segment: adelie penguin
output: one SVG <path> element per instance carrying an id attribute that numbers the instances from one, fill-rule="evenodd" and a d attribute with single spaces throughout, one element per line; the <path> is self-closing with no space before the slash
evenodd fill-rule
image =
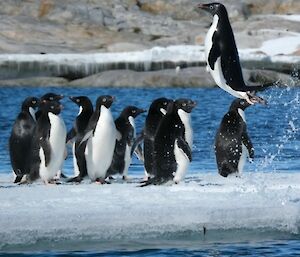
<path id="1" fill-rule="evenodd" d="M 22 104 L 21 112 L 18 115 L 14 123 L 9 140 L 9 150 L 11 163 L 15 176 L 14 184 L 21 181 L 24 175 L 29 174 L 30 170 L 31 151 L 32 145 L 32 139 L 34 134 L 34 130 L 36 125 L 35 109 L 39 106 L 39 99 L 35 97 L 27 97 Z"/>
<path id="2" fill-rule="evenodd" d="M 231 26 L 225 6 L 220 3 L 210 3 L 208 4 L 199 4 L 197 7 L 206 11 L 213 16 L 213 22 L 207 33 L 205 40 L 205 53 L 207 65 L 207 69 L 210 73 L 218 86 L 235 97 L 245 99 L 249 104 L 259 103 L 266 104 L 266 101 L 255 95 L 255 91 L 264 89 L 265 87 L 271 85 L 259 86 L 247 86 L 244 81 L 241 67 L 238 53 L 233 32 Z"/>
<path id="3" fill-rule="evenodd" d="M 81 142 L 85 134 L 84 134 L 91 116 L 92 116 L 93 112 L 93 106 L 89 98 L 85 96 L 79 96 L 77 97 L 69 97 L 75 104 L 79 106 L 79 112 L 77 116 L 72 129 L 68 132 L 66 142 L 73 141 L 73 145 L 72 149 L 73 153 L 73 160 L 74 172 L 75 176 L 67 181 L 69 182 L 81 182 L 84 177 L 87 176 L 87 172 L 86 161 L 85 155 L 86 141 L 81 144 Z"/>
<path id="4" fill-rule="evenodd" d="M 32 182 L 40 177 L 45 184 L 52 183 L 56 175 L 61 168 L 63 164 L 64 158 L 65 144 L 66 138 L 66 129 L 65 125 L 63 121 L 59 116 L 62 109 L 62 105 L 56 101 L 48 101 L 40 103 L 41 114 L 37 122 L 35 129 L 33 141 L 33 157 L 31 163 L 30 173 L 27 177 L 27 182 Z"/>
<path id="5" fill-rule="evenodd" d="M 64 98 L 64 96 L 63 95 L 59 95 L 51 92 L 45 94 L 40 98 L 40 102 L 52 101 L 56 101 L 58 102 Z M 41 110 L 39 109 L 36 113 L 36 120 L 38 120 L 41 114 Z"/>
<path id="6" fill-rule="evenodd" d="M 106 183 L 105 180 L 107 171 L 109 168 L 112 161 L 114 151 L 117 137 L 117 132 L 113 117 L 110 110 L 111 105 L 114 101 L 114 97 L 108 95 L 104 95 L 99 97 L 96 102 L 96 107 L 90 119 L 87 127 L 85 133 L 85 135 L 81 142 L 87 141 L 85 152 L 86 161 L 87 167 L 87 171 L 89 178 L 93 181 L 101 183 Z"/>
<path id="7" fill-rule="evenodd" d="M 226 177 L 230 174 L 234 173 L 237 174 L 241 174 L 246 160 L 247 156 L 252 159 L 254 156 L 254 149 L 250 139 L 247 133 L 247 129 L 244 110 L 251 105 L 243 99 L 235 99 L 232 103 L 228 112 L 224 116 L 221 123 L 218 131 L 215 138 L 215 152 L 218 169 L 220 175 Z"/>
<path id="8" fill-rule="evenodd" d="M 147 181 L 141 186 L 146 186 L 152 184 L 156 185 L 165 183 L 169 181 L 173 181 L 176 183 L 183 179 L 186 173 L 188 166 L 192 159 L 192 151 L 187 139 L 192 143 L 192 135 L 186 132 L 185 124 L 187 125 L 186 121 L 182 121 L 186 119 L 186 118 L 182 111 L 189 114 L 196 105 L 196 103 L 189 99 L 179 99 L 174 102 L 169 102 L 167 112 L 160 123 L 156 134 L 154 140 L 153 163 L 152 169 L 154 170 L 155 176 Z"/>
<path id="9" fill-rule="evenodd" d="M 154 139 L 159 125 L 164 116 L 167 112 L 167 108 L 169 103 L 174 101 L 166 98 L 159 98 L 154 100 L 151 104 L 145 121 L 145 125 L 141 136 L 137 138 L 136 142 L 134 144 L 133 149 L 135 149 L 135 146 L 141 142 L 144 141 L 143 147 L 144 155 L 145 178 L 146 181 L 150 176 L 154 176 L 155 174 L 153 167 Z"/>
<path id="10" fill-rule="evenodd" d="M 146 112 L 146 110 L 140 109 L 134 106 L 128 106 L 122 111 L 120 115 L 115 121 L 116 128 L 119 133 L 122 137 L 116 141 L 116 145 L 114 151 L 112 162 L 107 172 L 107 177 L 117 174 L 121 174 L 124 180 L 127 180 L 128 169 L 130 165 L 131 161 L 131 149 L 133 145 L 136 136 L 135 123 L 135 118 L 140 114 Z"/>

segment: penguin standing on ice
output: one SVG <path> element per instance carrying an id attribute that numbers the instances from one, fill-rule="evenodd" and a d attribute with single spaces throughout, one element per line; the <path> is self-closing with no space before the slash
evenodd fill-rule
<path id="1" fill-rule="evenodd" d="M 164 116 L 167 112 L 167 108 L 169 103 L 174 101 L 166 98 L 158 98 L 151 103 L 146 119 L 144 128 L 142 134 L 142 136 L 137 139 L 137 142 L 144 140 L 144 145 L 143 149 L 144 153 L 144 160 L 145 174 L 146 180 L 151 176 L 155 175 L 153 168 L 153 161 L 154 143 L 154 139 L 159 125 Z"/>
<path id="2" fill-rule="evenodd" d="M 218 131 L 215 138 L 215 152 L 218 169 L 220 175 L 226 177 L 230 174 L 234 173 L 241 174 L 246 160 L 247 156 L 252 159 L 254 156 L 254 149 L 250 139 L 247 132 L 244 110 L 251 105 L 243 99 L 235 99 L 232 103 L 228 112 L 224 116 L 221 123 Z"/>
<path id="3" fill-rule="evenodd" d="M 97 182 L 101 183 L 105 183 L 106 174 L 111 164 L 114 152 L 117 136 L 117 132 L 113 117 L 111 113 L 110 108 L 114 100 L 114 97 L 108 95 L 104 95 L 99 97 L 96 102 L 96 108 L 89 121 L 88 125 L 86 129 L 84 138 L 82 139 L 81 143 L 87 142 L 85 153 L 87 168 L 87 172 L 90 179 Z"/>
<path id="4" fill-rule="evenodd" d="M 87 169 L 86 164 L 85 153 L 84 155 L 86 145 L 86 141 L 80 144 L 84 136 L 85 131 L 87 127 L 89 120 L 93 113 L 93 106 L 89 98 L 85 96 L 81 96 L 77 97 L 69 97 L 75 104 L 79 106 L 79 112 L 77 116 L 72 129 L 68 132 L 66 141 L 68 142 L 74 139 L 73 146 L 73 163 L 75 176 L 67 181 L 70 182 L 81 182 L 84 177 L 87 176 Z"/>
<path id="5" fill-rule="evenodd" d="M 169 103 L 166 115 L 163 118 L 159 126 L 156 134 L 154 140 L 153 163 L 153 168 L 155 175 L 141 186 L 146 186 L 152 184 L 162 184 L 173 180 L 176 176 L 176 183 L 183 179 L 189 163 L 192 159 L 192 155 L 191 148 L 186 140 L 185 126 L 179 114 L 181 109 L 183 108 L 190 111 L 195 107 L 196 103 L 188 99 L 179 99 L 174 102 Z"/>
<path id="6" fill-rule="evenodd" d="M 262 90 L 265 86 L 247 86 L 244 81 L 241 67 L 238 53 L 233 32 L 231 27 L 226 8 L 222 3 L 210 3 L 208 4 L 199 4 L 197 7 L 210 13 L 213 17 L 213 22 L 205 38 L 205 53 L 207 64 L 207 69 L 210 73 L 218 86 L 235 97 L 245 99 L 249 104 L 259 103 L 266 104 L 266 101 L 255 95 L 255 91 Z"/>
<path id="7" fill-rule="evenodd" d="M 112 162 L 107 172 L 107 177 L 117 174 L 121 174 L 124 180 L 127 179 L 128 169 L 130 165 L 131 161 L 131 149 L 133 145 L 136 134 L 135 127 L 135 123 L 134 119 L 140 114 L 146 111 L 138 108 L 134 106 L 128 106 L 122 111 L 120 115 L 115 121 L 116 128 L 121 136 L 119 140 L 117 139 Z"/>
<path id="8" fill-rule="evenodd" d="M 31 155 L 32 139 L 34 134 L 34 130 L 36 125 L 35 109 L 39 106 L 39 99 L 35 97 L 28 97 L 23 101 L 21 111 L 18 115 L 14 123 L 9 140 L 9 149 L 11 164 L 15 175 L 16 175 L 14 182 L 15 184 L 21 181 L 24 175 L 30 173 L 30 163 Z"/>
<path id="9" fill-rule="evenodd" d="M 35 180 L 40 177 L 44 182 L 45 184 L 52 183 L 56 175 L 61 168 L 63 164 L 64 158 L 65 144 L 66 138 L 66 128 L 63 120 L 59 116 L 62 109 L 62 105 L 56 101 L 46 101 L 41 103 L 40 107 L 41 111 L 41 114 L 37 122 L 35 129 L 33 141 L 33 153 L 31 163 L 30 173 L 27 178 L 27 182 L 31 182 Z"/>

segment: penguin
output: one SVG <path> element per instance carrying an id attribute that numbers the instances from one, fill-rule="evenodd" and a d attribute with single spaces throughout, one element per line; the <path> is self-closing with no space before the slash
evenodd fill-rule
<path id="1" fill-rule="evenodd" d="M 86 145 L 85 154 L 87 167 L 87 171 L 88 175 L 91 180 L 102 184 L 107 182 L 105 180 L 107 171 L 111 164 L 114 152 L 116 141 L 118 137 L 116 128 L 113 117 L 110 110 L 111 105 L 114 101 L 114 97 L 107 95 L 99 96 L 96 102 L 96 108 L 93 113 L 90 119 L 83 138 L 81 144 L 87 141 Z"/>
<path id="2" fill-rule="evenodd" d="M 184 124 L 179 115 L 179 110 L 184 106 L 185 108 L 188 102 L 181 99 L 174 102 L 169 102 L 166 115 L 165 115 L 160 123 L 156 134 L 154 140 L 153 163 L 152 169 L 154 170 L 155 176 L 144 183 L 142 186 L 146 186 L 152 184 L 157 185 L 165 183 L 169 181 L 173 181 L 174 177 L 178 173 L 177 177 L 182 179 L 187 169 L 187 163 L 192 161 L 192 153 L 189 145 L 185 138 L 186 137 Z M 192 105 L 188 108 L 192 109 L 196 104 L 192 101 L 188 103 Z"/>
<path id="3" fill-rule="evenodd" d="M 251 105 L 244 99 L 235 99 L 232 103 L 228 112 L 224 116 L 222 120 L 219 128 L 215 137 L 215 144 L 214 144 L 216 160 L 218 168 L 219 174 L 224 177 L 226 177 L 230 174 L 234 173 L 241 174 L 247 157 L 251 160 L 254 158 L 254 149 L 251 141 L 248 135 L 245 117 L 244 110 Z"/>
<path id="4" fill-rule="evenodd" d="M 69 179 L 67 182 L 81 182 L 84 177 L 87 176 L 87 172 L 86 161 L 84 151 L 85 153 L 86 142 L 80 144 L 84 136 L 85 131 L 87 127 L 89 120 L 93 113 L 93 106 L 89 98 L 85 96 L 79 96 L 77 97 L 69 97 L 69 99 L 79 106 L 79 112 L 77 116 L 72 129 L 68 132 L 66 141 L 67 143 L 72 140 L 74 140 L 72 149 L 73 153 L 73 162 L 75 177 Z"/>
<path id="5" fill-rule="evenodd" d="M 193 143 L 193 130 L 191 122 L 191 113 L 195 106 L 197 105 L 195 101 L 188 99 L 181 98 L 181 99 L 176 99 L 175 104 L 177 107 L 177 111 L 178 115 L 180 118 L 180 126 L 183 126 L 184 130 L 184 137 L 185 141 L 189 144 L 190 149 L 192 149 Z M 175 145 L 175 158 L 177 163 L 177 167 L 176 172 L 172 175 L 174 175 L 173 181 L 177 184 L 184 179 L 186 173 L 190 162 L 188 158 L 186 158 L 186 154 L 184 153 Z"/>
<path id="6" fill-rule="evenodd" d="M 30 173 L 28 176 L 27 182 L 31 183 L 35 180 L 40 177 L 45 184 L 52 183 L 54 178 L 63 165 L 64 157 L 65 146 L 66 136 L 66 129 L 64 121 L 59 117 L 59 115 L 62 109 L 62 105 L 56 101 L 47 101 L 41 103 L 40 107 L 41 111 L 41 114 L 37 122 L 34 133 L 33 144 L 33 157 L 31 163 Z"/>
<path id="7" fill-rule="evenodd" d="M 131 161 L 131 150 L 134 140 L 136 136 L 135 123 L 134 119 L 142 113 L 146 112 L 146 110 L 140 109 L 134 106 L 128 106 L 122 111 L 120 115 L 115 121 L 115 125 L 117 130 L 121 136 L 120 140 L 116 141 L 112 162 L 107 172 L 107 177 L 117 174 L 121 174 L 124 180 L 127 180 L 128 169 L 130 165 Z"/>
<path id="8" fill-rule="evenodd" d="M 159 98 L 154 100 L 151 104 L 149 108 L 148 113 L 146 117 L 145 124 L 142 134 L 136 141 L 133 147 L 134 150 L 136 145 L 143 140 L 144 141 L 143 145 L 144 157 L 145 179 L 146 180 L 151 176 L 155 175 L 153 168 L 153 158 L 154 144 L 154 140 L 158 127 L 160 123 L 167 111 L 168 104 L 174 101 L 170 99 L 164 98 Z"/>
<path id="9" fill-rule="evenodd" d="M 22 104 L 21 111 L 18 115 L 14 123 L 9 139 L 9 149 L 10 159 L 13 170 L 15 176 L 14 183 L 19 183 L 22 179 L 24 175 L 29 174 L 30 170 L 30 161 L 31 155 L 32 139 L 34 134 L 34 130 L 36 125 L 35 109 L 37 109 L 39 105 L 39 99 L 35 97 L 27 97 Z"/>
<path id="10" fill-rule="evenodd" d="M 59 102 L 60 100 L 64 98 L 64 96 L 62 95 L 60 95 L 53 93 L 50 92 L 45 94 L 40 98 L 40 102 L 51 101 L 55 101 Z M 41 110 L 39 109 L 36 113 L 36 120 L 38 120 L 41 114 Z"/>
<path id="11" fill-rule="evenodd" d="M 197 7 L 209 13 L 213 16 L 213 21 L 211 26 L 206 35 L 205 42 L 205 54 L 207 65 L 207 70 L 209 71 L 217 85 L 224 90 L 235 97 L 244 99 L 251 104 L 257 103 L 266 104 L 266 101 L 260 97 L 255 95 L 255 91 L 261 90 L 270 85 L 254 86 L 247 86 L 244 81 L 241 67 L 238 53 L 233 32 L 228 16 L 227 11 L 224 5 L 220 3 L 211 3 L 207 4 L 199 4 Z"/>

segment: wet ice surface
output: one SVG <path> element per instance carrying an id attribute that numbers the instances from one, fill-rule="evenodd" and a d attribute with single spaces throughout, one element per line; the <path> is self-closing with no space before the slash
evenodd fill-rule
<path id="1" fill-rule="evenodd" d="M 280 237 L 299 238 L 300 218 L 300 174 L 278 173 L 246 173 L 241 177 L 223 178 L 213 173 L 200 174 L 188 176 L 185 182 L 178 185 L 164 186 L 151 186 L 143 188 L 138 187 L 141 177 L 131 177 L 130 183 L 124 183 L 117 179 L 110 185 L 99 185 L 85 181 L 81 185 L 70 184 L 63 184 L 55 186 L 46 186 L 39 182 L 35 184 L 22 186 L 12 185 L 10 175 L 4 174 L 0 175 L 0 200 L 1 204 L 0 221 L 0 235 L 1 239 L 0 250 L 31 249 L 38 246 L 40 242 L 59 245 L 64 249 L 71 245 L 76 248 L 76 242 L 97 243 L 109 242 L 114 244 L 113 248 L 118 247 L 128 241 L 140 240 L 151 241 L 181 238 L 186 240 L 203 239 L 203 229 L 206 228 L 207 240 L 242 240 L 251 237 L 268 239 L 267 233 L 272 240 L 277 233 Z"/>

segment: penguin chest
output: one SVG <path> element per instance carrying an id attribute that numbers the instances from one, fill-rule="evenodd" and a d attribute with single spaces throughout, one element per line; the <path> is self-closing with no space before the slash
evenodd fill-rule
<path id="1" fill-rule="evenodd" d="M 192 149 L 193 141 L 193 130 L 191 124 L 191 114 L 184 111 L 180 109 L 178 112 L 178 114 L 184 126 L 185 130 L 185 139 L 191 149 Z"/>
<path id="2" fill-rule="evenodd" d="M 50 127 L 49 142 L 51 149 L 51 153 L 49 164 L 45 167 L 45 155 L 44 150 L 40 147 L 40 157 L 41 161 L 40 170 L 40 176 L 44 181 L 48 181 L 54 177 L 61 168 L 63 163 L 64 157 L 65 148 L 66 134 L 66 128 L 63 120 L 59 116 L 49 113 Z"/>
<path id="3" fill-rule="evenodd" d="M 219 20 L 219 17 L 216 15 L 214 15 L 213 20 L 213 22 L 206 35 L 205 40 L 205 55 L 207 62 L 208 69 L 209 71 L 211 70 L 208 64 L 208 60 L 209 54 L 213 45 L 213 36 L 215 32 L 217 29 L 218 24 Z"/>
<path id="4" fill-rule="evenodd" d="M 177 168 L 175 174 L 172 175 L 174 175 L 173 182 L 174 180 L 177 184 L 178 183 L 183 180 L 185 176 L 190 162 L 189 159 L 182 149 L 179 148 L 178 143 L 176 138 L 174 146 L 174 151 L 175 159 L 177 164 Z"/>
<path id="5" fill-rule="evenodd" d="M 98 178 L 105 178 L 106 172 L 109 167 L 111 163 L 114 151 L 116 140 L 116 135 L 117 133 L 114 121 L 110 111 L 104 107 L 101 111 L 101 114 L 97 123 L 94 134 L 88 141 L 85 154 L 87 162 L 88 173 L 91 179 L 94 180 Z"/>
<path id="6" fill-rule="evenodd" d="M 125 163 L 124 167 L 123 174 L 125 176 L 127 176 L 129 167 L 131 163 L 131 145 L 130 147 L 127 143 L 126 146 L 124 158 L 124 165 Z"/>

